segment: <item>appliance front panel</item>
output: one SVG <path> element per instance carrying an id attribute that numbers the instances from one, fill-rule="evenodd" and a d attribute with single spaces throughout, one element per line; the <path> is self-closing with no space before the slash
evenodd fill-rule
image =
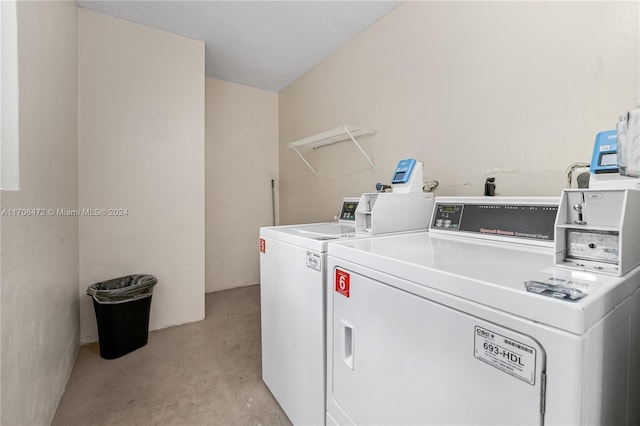
<path id="1" fill-rule="evenodd" d="M 260 254 L 262 357 L 262 378 L 293 424 L 324 424 L 325 414 L 325 281 L 326 253 L 320 253 L 262 236 L 265 241 L 265 252 Z"/>
<path id="2" fill-rule="evenodd" d="M 335 291 L 331 292 L 332 361 L 329 365 L 332 398 L 354 424 L 403 425 L 417 424 L 426 425 L 464 424 L 483 425 L 540 425 L 544 423 L 545 352 L 538 342 L 527 336 L 346 270 L 335 269 Z"/>

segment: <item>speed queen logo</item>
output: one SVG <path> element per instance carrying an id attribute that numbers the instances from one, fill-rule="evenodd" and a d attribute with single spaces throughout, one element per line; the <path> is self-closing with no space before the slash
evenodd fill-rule
<path id="1" fill-rule="evenodd" d="M 350 297 L 350 277 L 349 273 L 336 269 L 335 278 L 335 291 L 343 295 L 348 298 Z"/>

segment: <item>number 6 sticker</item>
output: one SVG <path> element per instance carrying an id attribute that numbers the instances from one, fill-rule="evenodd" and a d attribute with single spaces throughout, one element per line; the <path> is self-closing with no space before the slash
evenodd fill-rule
<path id="1" fill-rule="evenodd" d="M 335 280 L 335 291 L 343 295 L 348 298 L 350 297 L 350 277 L 349 273 L 336 269 Z"/>

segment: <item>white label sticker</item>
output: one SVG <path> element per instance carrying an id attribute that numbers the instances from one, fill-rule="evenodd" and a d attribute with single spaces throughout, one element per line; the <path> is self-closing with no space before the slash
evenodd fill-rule
<path id="1" fill-rule="evenodd" d="M 474 349 L 474 357 L 523 381 L 535 386 L 536 354 L 536 349 L 530 346 L 481 327 L 475 326 Z"/>
<path id="2" fill-rule="evenodd" d="M 309 252 L 309 250 L 306 254 L 306 263 L 307 267 L 314 269 L 320 272 L 322 268 L 320 255 L 317 253 Z"/>

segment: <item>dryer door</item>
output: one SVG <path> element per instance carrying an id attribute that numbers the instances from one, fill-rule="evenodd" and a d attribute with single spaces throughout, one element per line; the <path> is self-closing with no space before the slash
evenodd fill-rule
<path id="1" fill-rule="evenodd" d="M 332 359 L 329 363 L 332 387 L 328 394 L 342 411 L 343 417 L 348 418 L 355 424 L 400 425 L 542 425 L 544 420 L 544 376 L 545 356 L 543 348 L 533 339 L 503 327 L 359 275 L 346 271 L 348 290 L 337 288 L 333 295 L 333 339 Z"/>

